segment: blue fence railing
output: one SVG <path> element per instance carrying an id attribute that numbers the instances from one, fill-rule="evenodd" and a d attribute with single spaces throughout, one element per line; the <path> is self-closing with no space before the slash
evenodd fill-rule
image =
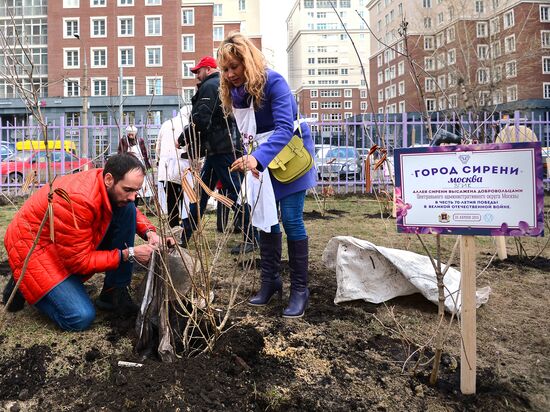
<path id="1" fill-rule="evenodd" d="M 374 187 L 391 185 L 393 149 L 430 144 L 430 136 L 457 136 L 478 142 L 494 142 L 505 127 L 515 126 L 514 131 L 522 130 L 521 125 L 530 128 L 541 142 L 545 165 L 545 185 L 549 188 L 548 168 L 550 145 L 550 114 L 523 116 L 518 113 L 506 119 L 501 115 L 483 116 L 471 114 L 446 116 L 440 115 L 432 116 L 429 127 L 426 120 L 417 114 L 362 115 L 342 122 L 309 122 L 316 145 L 316 165 L 318 172 L 318 182 L 320 186 L 332 185 L 339 193 L 364 193 L 366 189 L 365 178 L 367 153 L 375 145 L 384 148 L 389 163 L 377 170 L 371 167 L 370 176 Z M 120 127 L 114 122 L 97 124 L 93 122 L 86 128 L 87 137 L 82 126 L 61 117 L 58 122 L 47 122 L 48 140 L 59 142 L 57 147 L 70 149 L 70 156 L 58 154 L 54 162 L 54 173 L 61 174 L 72 172 L 78 163 L 68 163 L 69 160 L 78 161 L 69 156 L 81 157 L 84 143 L 87 139 L 88 158 L 94 167 L 101 167 L 109 155 L 116 152 L 121 133 L 127 125 Z M 43 132 L 39 126 L 22 123 L 16 124 L 0 122 L 0 142 L 2 146 L 2 163 L 0 169 L 0 191 L 6 194 L 16 194 L 29 174 L 37 172 L 38 185 L 45 183 L 44 159 L 37 158 L 27 159 L 33 151 L 28 141 L 43 140 Z M 155 161 L 155 147 L 160 124 L 149 124 L 142 119 L 137 122 L 138 136 L 143 137 L 149 150 L 151 159 Z M 20 155 L 24 152 L 27 156 L 19 156 L 28 161 L 28 165 L 14 164 L 5 159 L 15 151 Z M 368 159 L 372 167 L 382 152 L 379 151 Z M 521 136 L 517 136 L 516 140 L 521 140 Z"/>

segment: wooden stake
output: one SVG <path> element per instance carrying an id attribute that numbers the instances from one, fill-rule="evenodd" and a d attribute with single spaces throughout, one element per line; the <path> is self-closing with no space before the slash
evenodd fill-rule
<path id="1" fill-rule="evenodd" d="M 460 242 L 461 250 L 460 254 L 461 258 L 461 335 L 462 339 L 461 350 L 461 392 L 464 394 L 476 394 L 476 299 L 476 277 L 475 240 L 474 236 L 461 236 Z"/>
<path id="2" fill-rule="evenodd" d="M 497 253 L 497 254 L 500 260 L 506 260 L 507 258 L 506 240 L 504 236 L 496 236 L 494 237 L 496 245 Z"/>

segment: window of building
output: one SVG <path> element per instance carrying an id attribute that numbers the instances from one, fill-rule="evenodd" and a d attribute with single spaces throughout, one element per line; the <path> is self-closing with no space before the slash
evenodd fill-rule
<path id="1" fill-rule="evenodd" d="M 438 110 L 445 110 L 446 108 L 446 97 L 444 96 L 440 97 L 439 96 L 438 103 Z"/>
<path id="2" fill-rule="evenodd" d="M 517 85 L 515 85 L 507 87 L 506 92 L 507 90 L 507 101 L 510 102 L 518 100 L 518 90 Z"/>
<path id="3" fill-rule="evenodd" d="M 378 91 L 378 102 L 382 102 L 384 99 L 384 90 L 382 89 Z"/>
<path id="4" fill-rule="evenodd" d="M 364 112 L 367 110 L 367 103 L 366 101 L 362 101 L 360 104 L 360 109 L 363 113 Z"/>
<path id="5" fill-rule="evenodd" d="M 494 35 L 500 32 L 500 21 L 499 17 L 496 17 L 490 20 L 490 34 L 493 35 Z"/>
<path id="6" fill-rule="evenodd" d="M 457 108 L 458 106 L 458 101 L 457 94 L 452 94 L 448 96 L 449 98 L 449 108 Z"/>
<path id="7" fill-rule="evenodd" d="M 424 17 L 424 28 L 429 29 L 431 28 L 431 18 L 429 17 Z"/>
<path id="8" fill-rule="evenodd" d="M 146 16 L 145 19 L 146 30 L 145 35 L 148 36 L 162 36 L 162 16 Z"/>
<path id="9" fill-rule="evenodd" d="M 315 74 L 315 69 L 308 69 L 308 75 L 310 76 L 314 76 Z"/>
<path id="10" fill-rule="evenodd" d="M 475 3 L 475 12 L 478 13 L 484 13 L 484 0 L 476 0 Z"/>
<path id="11" fill-rule="evenodd" d="M 550 48 L 550 31 L 548 30 L 542 30 L 541 33 L 541 47 L 544 48 Z"/>
<path id="12" fill-rule="evenodd" d="M 399 96 L 401 96 L 405 94 L 405 81 L 400 81 L 398 84 L 398 92 Z"/>
<path id="13" fill-rule="evenodd" d="M 106 0 L 91 0 L 90 3 L 90 7 L 106 7 Z"/>
<path id="14" fill-rule="evenodd" d="M 441 12 L 437 14 L 437 21 L 438 25 L 441 25 L 444 21 L 444 14 L 445 13 Z"/>
<path id="15" fill-rule="evenodd" d="M 119 66 L 126 67 L 134 67 L 135 63 L 134 62 L 134 47 L 132 46 L 123 46 L 125 47 L 120 47 L 118 48 L 119 52 Z"/>
<path id="16" fill-rule="evenodd" d="M 380 73 L 379 71 L 377 77 L 378 81 L 377 79 L 377 84 L 381 85 L 384 81 L 384 73 L 381 71 Z"/>
<path id="17" fill-rule="evenodd" d="M 194 25 L 194 9 L 190 8 L 183 8 L 181 11 L 181 22 L 182 26 L 190 26 Z"/>
<path id="18" fill-rule="evenodd" d="M 107 50 L 106 46 L 101 48 L 91 48 L 91 67 L 94 68 L 106 68 L 107 66 Z"/>
<path id="19" fill-rule="evenodd" d="M 504 42 L 504 48 L 505 54 L 515 52 L 516 50 L 516 48 L 515 35 L 513 35 L 505 37 Z"/>
<path id="20" fill-rule="evenodd" d="M 383 63 L 383 55 L 381 54 L 380 53 L 377 57 L 377 67 L 381 67 Z"/>
<path id="21" fill-rule="evenodd" d="M 400 101 L 398 104 L 398 112 L 401 113 L 405 113 L 405 101 Z"/>
<path id="22" fill-rule="evenodd" d="M 63 33 L 64 38 L 74 38 L 75 33 L 76 34 L 80 34 L 79 29 L 79 18 L 65 18 L 63 19 L 64 29 L 64 35 Z"/>
<path id="23" fill-rule="evenodd" d="M 487 84 L 489 81 L 489 69 L 487 68 L 481 68 L 477 69 L 477 82 L 480 84 Z"/>
<path id="24" fill-rule="evenodd" d="M 550 57 L 546 56 L 543 56 L 542 59 L 542 70 L 543 74 L 550 74 Z"/>
<path id="25" fill-rule="evenodd" d="M 149 77 L 146 77 L 146 95 L 162 95 L 163 93 L 163 81 L 162 77 L 158 76 L 152 77 L 147 76 Z"/>
<path id="26" fill-rule="evenodd" d="M 514 26 L 515 22 L 514 15 L 514 10 L 512 9 L 504 14 L 503 17 L 503 21 L 504 19 L 503 25 L 504 29 L 510 28 L 510 27 Z"/>
<path id="27" fill-rule="evenodd" d="M 340 0 L 339 3 L 340 8 L 350 8 L 351 6 L 351 0 Z"/>
<path id="28" fill-rule="evenodd" d="M 485 22 L 477 22 L 476 27 L 476 34 L 478 38 L 482 38 L 487 37 L 488 33 L 487 28 L 487 23 Z"/>
<path id="29" fill-rule="evenodd" d="M 543 99 L 550 99 L 550 83 L 546 82 L 544 83 L 543 84 Z"/>
<path id="30" fill-rule="evenodd" d="M 432 0 L 423 0 L 423 8 L 431 8 L 432 6 Z"/>
<path id="31" fill-rule="evenodd" d="M 344 89 L 344 97 L 349 98 L 353 97 L 352 96 L 352 90 L 350 89 Z"/>
<path id="32" fill-rule="evenodd" d="M 313 110 L 317 110 L 318 108 L 318 101 L 310 101 L 310 109 Z"/>
<path id="33" fill-rule="evenodd" d="M 404 74 L 404 71 L 405 63 L 403 60 L 399 62 L 397 68 L 397 76 L 400 76 Z"/>
<path id="34" fill-rule="evenodd" d="M 439 89 L 441 90 L 445 90 L 446 88 L 446 81 L 447 77 L 444 73 L 443 75 L 438 76 L 438 79 L 437 84 Z"/>
<path id="35" fill-rule="evenodd" d="M 310 92 L 310 97 L 312 98 L 316 98 L 318 95 L 318 91 L 315 89 L 311 89 Z"/>
<path id="36" fill-rule="evenodd" d="M 351 110 L 352 108 L 352 101 L 344 101 L 344 109 Z"/>
<path id="37" fill-rule="evenodd" d="M 540 10 L 539 8 L 540 14 L 540 21 L 543 22 L 550 22 L 550 5 L 540 5 Z"/>
<path id="38" fill-rule="evenodd" d="M 448 65 L 452 65 L 456 63 L 456 49 L 449 49 L 447 53 L 447 61 Z"/>
<path id="39" fill-rule="evenodd" d="M 436 100 L 432 98 L 428 98 L 430 99 L 425 99 L 426 110 L 430 112 L 436 110 Z"/>
<path id="40" fill-rule="evenodd" d="M 91 31 L 90 36 L 96 38 L 103 38 L 107 36 L 107 27 L 106 23 L 107 19 L 106 17 L 95 17 L 90 19 L 91 21 L 90 27 Z"/>
<path id="41" fill-rule="evenodd" d="M 425 91 L 428 92 L 435 92 L 436 88 L 435 86 L 435 82 L 433 78 L 426 78 L 425 81 Z"/>
<path id="42" fill-rule="evenodd" d="M 449 20 L 451 21 L 453 20 L 455 15 L 455 11 L 454 6 L 450 6 L 448 9 L 449 16 Z"/>
<path id="43" fill-rule="evenodd" d="M 221 17 L 223 14 L 223 4 L 214 4 L 213 11 L 213 16 L 216 17 Z"/>
<path id="44" fill-rule="evenodd" d="M 500 5 L 500 0 L 492 0 L 493 10 L 499 9 L 498 8 Z"/>
<path id="45" fill-rule="evenodd" d="M 216 41 L 222 41 L 224 38 L 224 27 L 223 25 L 221 26 L 213 26 L 213 40 Z"/>
<path id="46" fill-rule="evenodd" d="M 239 11 L 245 11 L 246 9 L 246 0 L 239 0 L 238 3 L 238 7 Z"/>
<path id="47" fill-rule="evenodd" d="M 122 83 L 122 92 L 123 96 L 134 96 L 135 94 L 135 78 L 133 77 L 124 77 Z"/>
<path id="48" fill-rule="evenodd" d="M 80 80 L 78 79 L 66 79 L 64 83 L 64 96 L 67 97 L 75 97 L 80 95 Z"/>
<path id="49" fill-rule="evenodd" d="M 492 98 L 493 104 L 502 104 L 503 102 L 503 94 L 502 90 L 497 90 L 494 90 L 492 94 Z"/>
<path id="50" fill-rule="evenodd" d="M 367 97 L 367 90 L 363 89 L 361 90 L 360 91 L 360 98 L 362 99 L 366 99 Z"/>
<path id="51" fill-rule="evenodd" d="M 183 102 L 187 104 L 191 104 L 191 100 L 195 92 L 195 88 L 183 87 L 182 90 L 182 96 Z"/>
<path id="52" fill-rule="evenodd" d="M 107 96 L 107 79 L 105 78 L 92 78 L 91 80 L 91 84 L 92 88 L 91 93 L 92 96 Z"/>
<path id="53" fill-rule="evenodd" d="M 79 68 L 80 66 L 80 62 L 79 55 L 80 49 L 78 48 L 65 48 L 63 49 L 64 53 L 64 68 L 66 69 L 70 69 Z"/>
<path id="54" fill-rule="evenodd" d="M 457 85 L 457 77 L 455 72 L 452 72 L 448 73 L 448 83 L 449 87 L 452 87 Z"/>
<path id="55" fill-rule="evenodd" d="M 502 65 L 496 65 L 493 69 L 493 82 L 500 82 L 502 79 Z"/>
<path id="56" fill-rule="evenodd" d="M 349 69 L 347 68 L 341 68 L 340 71 L 340 75 L 343 76 L 347 76 L 349 73 Z"/>
<path id="57" fill-rule="evenodd" d="M 341 91 L 337 89 L 328 89 L 326 90 L 321 90 L 320 93 L 320 97 L 341 97 Z"/>
<path id="58" fill-rule="evenodd" d="M 507 62 L 506 62 L 505 66 L 506 76 L 508 78 L 513 78 L 517 76 L 517 65 L 515 60 Z"/>
<path id="59" fill-rule="evenodd" d="M 477 56 L 479 60 L 485 60 L 489 58 L 489 46 L 484 44 L 478 44 L 477 47 Z"/>
<path id="60" fill-rule="evenodd" d="M 314 0 L 304 0 L 304 8 L 314 8 Z"/>
<path id="61" fill-rule="evenodd" d="M 80 0 L 63 0 L 63 8 L 79 8 L 80 6 Z"/>
<path id="62" fill-rule="evenodd" d="M 447 36 L 447 42 L 449 43 L 455 41 L 456 37 L 455 27 L 449 27 L 446 32 Z"/>
<path id="63" fill-rule="evenodd" d="M 435 69 L 434 58 L 432 57 L 425 57 L 424 60 L 424 67 L 426 71 L 431 71 Z"/>
<path id="64" fill-rule="evenodd" d="M 133 6 L 134 4 L 134 0 L 116 0 L 118 1 L 117 5 L 120 6 Z"/>
<path id="65" fill-rule="evenodd" d="M 445 44 L 444 41 L 444 34 L 443 32 L 436 34 L 436 48 L 440 48 L 441 47 Z"/>
<path id="66" fill-rule="evenodd" d="M 194 74 L 189 70 L 195 66 L 195 62 L 194 60 L 190 60 L 188 61 L 182 61 L 182 78 L 194 78 Z"/>
<path id="67" fill-rule="evenodd" d="M 494 41 L 496 42 L 491 43 L 491 57 L 493 58 L 497 58 L 501 56 L 501 45 L 500 40 Z"/>
<path id="68" fill-rule="evenodd" d="M 134 36 L 134 17 L 132 16 L 121 16 L 123 17 L 118 17 L 118 36 L 121 37 L 129 37 Z"/>
<path id="69" fill-rule="evenodd" d="M 146 67 L 158 67 L 162 66 L 162 46 L 146 46 L 145 48 L 146 62 Z"/>
<path id="70" fill-rule="evenodd" d="M 195 35 L 191 34 L 183 34 L 182 37 L 182 52 L 194 52 L 195 50 Z"/>
<path id="71" fill-rule="evenodd" d="M 433 50 L 434 48 L 434 37 L 432 36 L 425 36 L 424 39 L 424 49 L 427 50 Z"/>

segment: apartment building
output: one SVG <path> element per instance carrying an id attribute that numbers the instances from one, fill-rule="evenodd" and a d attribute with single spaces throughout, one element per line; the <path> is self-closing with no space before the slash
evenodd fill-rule
<path id="1" fill-rule="evenodd" d="M 234 30 L 246 32 L 261 49 L 259 2 L 254 0 L 51 0 L 5 0 L 0 7 L 0 28 L 15 48 L 17 55 L 22 56 L 24 50 L 30 50 L 35 65 L 32 82 L 39 91 L 41 108 L 50 121 L 63 117 L 67 126 L 110 124 L 122 114 L 122 123 L 146 122 L 159 124 L 183 104 L 189 102 L 196 89 L 196 80 L 190 70 L 204 55 L 215 55 L 217 46 L 227 33 Z M 0 75 L 0 116 L 4 121 L 27 120 L 28 115 L 24 102 L 20 99 L 10 80 Z M 10 50 L 0 50 L 0 63 L 11 63 Z M 17 39 L 23 40 L 23 49 L 16 44 Z M 83 108 L 84 97 L 88 102 L 87 108 Z M 87 114 L 87 123 L 81 118 Z"/>
<path id="2" fill-rule="evenodd" d="M 499 111 L 547 109 L 550 105 L 550 23 L 550 4 L 546 1 L 498 0 L 474 0 L 467 2 L 452 0 L 371 0 L 368 5 L 372 33 L 370 67 L 370 87 L 374 103 L 372 112 L 391 113 L 451 110 L 459 111 L 492 109 L 496 104 Z"/>
<path id="3" fill-rule="evenodd" d="M 366 80 L 368 76 L 368 61 L 370 42 L 367 32 L 367 0 L 296 0 L 287 19 L 289 75 L 289 83 L 296 96 L 300 112 L 309 117 L 324 123 L 339 122 L 368 110 Z M 331 134 L 337 126 L 326 124 L 321 126 L 320 135 L 327 136 Z M 363 63 L 364 74 L 359 57 Z"/>

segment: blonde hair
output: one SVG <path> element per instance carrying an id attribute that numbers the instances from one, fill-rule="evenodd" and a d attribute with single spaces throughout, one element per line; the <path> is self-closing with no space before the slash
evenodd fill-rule
<path id="1" fill-rule="evenodd" d="M 231 113 L 232 109 L 232 105 L 230 92 L 233 87 L 224 74 L 230 60 L 236 59 L 242 63 L 244 67 L 244 75 L 245 79 L 244 86 L 247 93 L 252 96 L 255 109 L 261 107 L 264 94 L 264 89 L 267 79 L 267 65 L 263 54 L 247 37 L 238 32 L 232 32 L 220 43 L 217 56 L 217 61 L 222 73 L 220 81 L 220 96 L 223 108 L 226 114 Z"/>

